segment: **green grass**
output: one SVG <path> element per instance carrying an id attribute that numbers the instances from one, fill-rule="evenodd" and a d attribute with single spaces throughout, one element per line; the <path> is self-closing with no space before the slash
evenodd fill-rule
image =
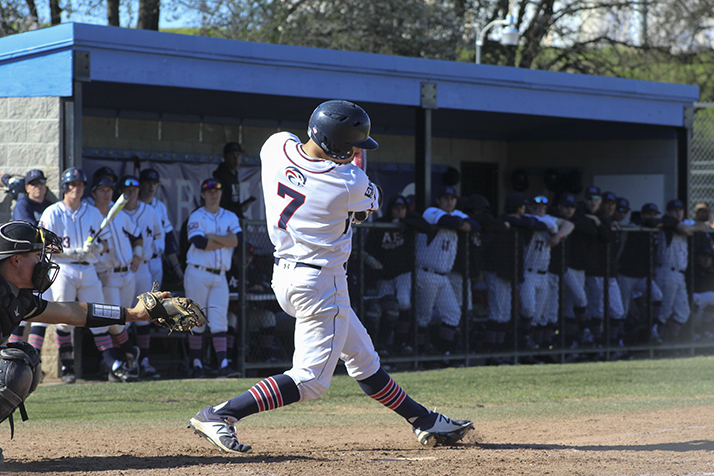
<path id="1" fill-rule="evenodd" d="M 625 361 L 619 362 L 506 367 L 479 367 L 393 374 L 395 378 L 418 402 L 458 418 L 470 418 L 476 421 L 514 419 L 572 418 L 597 414 L 644 412 L 669 408 L 714 405 L 714 356 L 682 359 Z M 201 408 L 224 401 L 247 390 L 257 379 L 143 382 L 134 384 L 86 384 L 41 386 L 26 402 L 32 424 L 59 426 L 100 424 L 115 427 L 145 424 L 174 427 L 182 425 Z M 245 420 L 249 426 L 306 426 L 318 424 L 397 424 L 400 419 L 365 396 L 352 378 L 341 375 L 335 377 L 329 390 L 321 399 L 290 406 Z"/>

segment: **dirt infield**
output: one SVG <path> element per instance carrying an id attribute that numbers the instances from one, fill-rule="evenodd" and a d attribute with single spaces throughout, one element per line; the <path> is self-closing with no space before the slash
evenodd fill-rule
<path id="1" fill-rule="evenodd" d="M 565 421 L 516 421 L 479 423 L 463 444 L 454 447 L 429 449 L 418 447 L 407 425 L 398 425 L 375 428 L 321 427 L 307 432 L 306 428 L 263 429 L 250 428 L 243 439 L 254 446 L 254 452 L 245 456 L 226 456 L 186 428 L 136 428 L 124 432 L 120 440 L 111 429 L 56 429 L 22 424 L 13 441 L 2 435 L 5 463 L 0 466 L 0 473 L 7 474 L 52 476 L 82 474 L 137 476 L 161 475 L 182 476 L 186 475 L 335 476 L 396 475 L 412 476 L 481 475 L 691 475 L 714 474 L 714 407 L 700 406 L 651 413 L 606 415 Z"/>

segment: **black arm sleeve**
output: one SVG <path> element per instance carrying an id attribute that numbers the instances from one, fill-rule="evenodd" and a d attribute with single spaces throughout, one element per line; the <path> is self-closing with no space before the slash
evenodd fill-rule
<path id="1" fill-rule="evenodd" d="M 457 216 L 451 215 L 443 215 L 438 221 L 438 225 L 442 226 L 446 228 L 454 229 L 458 230 L 464 221 L 465 220 Z"/>
<path id="2" fill-rule="evenodd" d="M 168 255 L 174 254 L 178 252 L 178 247 L 173 231 L 172 231 L 165 234 L 165 254 Z"/>
<path id="3" fill-rule="evenodd" d="M 208 238 L 202 235 L 198 235 L 193 237 L 188 240 L 197 248 L 203 250 L 205 250 L 208 244 Z"/>

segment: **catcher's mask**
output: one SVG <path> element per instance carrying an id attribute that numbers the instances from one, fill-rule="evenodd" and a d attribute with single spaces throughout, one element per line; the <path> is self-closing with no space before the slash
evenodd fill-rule
<path id="1" fill-rule="evenodd" d="M 354 151 L 353 146 L 363 149 L 375 149 L 379 146 L 376 141 L 369 137 L 371 126 L 370 118 L 360 106 L 348 101 L 332 100 L 320 104 L 311 115 L 308 126 L 308 135 L 330 158 L 342 161 L 353 158 Z"/>
<path id="2" fill-rule="evenodd" d="M 48 290 L 56 278 L 60 266 L 52 261 L 52 253 L 62 253 L 63 249 L 60 238 L 54 233 L 44 228 L 35 226 L 25 221 L 11 221 L 0 226 L 0 260 L 18 254 L 40 252 L 40 257 L 34 269 L 32 278 L 33 288 L 41 294 Z"/>

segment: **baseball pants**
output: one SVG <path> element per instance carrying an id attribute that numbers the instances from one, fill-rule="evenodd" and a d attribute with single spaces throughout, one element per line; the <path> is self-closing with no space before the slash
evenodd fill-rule
<path id="1" fill-rule="evenodd" d="M 626 317 L 629 313 L 630 308 L 633 299 L 646 295 L 647 289 L 647 278 L 643 277 L 629 277 L 622 275 L 618 275 L 618 284 L 621 292 L 623 308 L 623 312 Z M 651 296 L 653 302 L 661 302 L 663 297 L 662 292 L 656 282 L 652 279 L 651 286 Z"/>
<path id="2" fill-rule="evenodd" d="M 52 285 L 52 297 L 55 302 L 73 302 L 77 300 L 81 302 L 102 302 L 103 298 L 102 286 L 95 269 L 94 265 L 84 265 L 66 264 L 62 263 L 58 275 L 55 281 Z M 62 332 L 71 332 L 74 326 L 63 324 L 59 324 L 55 327 Z"/>
<path id="3" fill-rule="evenodd" d="M 522 316 L 530 319 L 534 319 L 543 314 L 548 293 L 548 278 L 545 272 L 541 273 L 530 271 L 524 271 L 524 281 L 520 286 L 520 292 L 521 306 L 520 311 Z"/>
<path id="4" fill-rule="evenodd" d="M 134 273 L 135 279 L 135 297 L 132 301 L 135 306 L 138 302 L 138 299 L 136 298 L 139 294 L 151 291 L 153 284 L 151 274 L 148 263 L 146 261 L 139 265 L 138 270 Z M 148 321 L 135 321 L 133 324 L 137 326 L 146 326 L 151 323 Z"/>
<path id="5" fill-rule="evenodd" d="M 662 305 L 660 317 L 660 321 L 664 323 L 671 317 L 678 323 L 683 324 L 687 322 L 690 312 L 689 302 L 684 273 L 679 271 L 661 267 L 657 269 L 655 280 L 663 294 Z"/>
<path id="6" fill-rule="evenodd" d="M 350 306 L 346 272 L 342 266 L 317 269 L 302 266 L 297 268 L 295 263 L 282 259 L 274 267 L 272 286 L 278 302 L 284 311 L 295 318 L 295 349 L 292 368 L 284 373 L 294 380 L 300 392 L 300 401 L 318 398 L 329 386 L 338 361 L 343 360 L 348 373 L 351 377 L 361 380 L 374 375 L 380 368 L 379 357 L 365 328 Z"/>
<path id="7" fill-rule="evenodd" d="M 148 263 L 149 270 L 151 277 L 152 283 L 157 281 L 161 287 L 163 276 L 163 265 L 161 256 L 157 256 L 156 258 L 152 258 Z"/>
<path id="8" fill-rule="evenodd" d="M 134 274 L 130 271 L 120 273 L 116 273 L 111 270 L 103 272 L 97 274 L 102 284 L 102 289 L 104 298 L 103 302 L 107 304 L 130 307 L 135 297 L 135 293 L 136 287 Z M 113 325 L 108 327 L 90 328 L 91 332 L 95 335 L 99 335 L 108 331 L 112 334 L 119 334 L 126 327 L 122 325 Z"/>
<path id="9" fill-rule="evenodd" d="M 559 303 L 560 299 L 559 292 L 559 285 L 560 279 L 559 275 L 549 272 L 546 276 L 546 282 L 547 280 L 545 304 L 542 313 L 534 317 L 532 321 L 533 325 L 539 325 L 544 326 L 550 324 L 556 324 L 558 320 Z"/>
<path id="10" fill-rule="evenodd" d="M 229 301 L 229 292 L 228 283 L 225 274 L 217 275 L 188 264 L 184 277 L 184 287 L 186 291 L 186 296 L 194 300 L 205 312 L 212 333 L 227 332 L 228 327 L 227 320 L 227 316 Z M 204 332 L 206 325 L 194 329 L 194 332 L 200 334 Z"/>
<path id="11" fill-rule="evenodd" d="M 409 273 L 404 273 L 390 280 L 378 280 L 377 285 L 377 296 L 382 297 L 390 295 L 396 296 L 399 306 L 400 311 L 411 309 L 411 297 L 412 273 L 408 272 Z"/>
<path id="12" fill-rule="evenodd" d="M 450 272 L 448 276 L 456 297 L 459 303 L 463 303 L 463 296 L 464 292 L 463 287 L 463 276 L 459 273 L 454 272 Z M 471 311 L 473 307 L 473 301 L 470 280 L 468 280 L 467 285 L 467 293 L 466 300 L 467 310 Z"/>
<path id="13" fill-rule="evenodd" d="M 495 322 L 506 323 L 511 320 L 511 312 L 512 308 L 511 297 L 511 282 L 498 277 L 495 273 L 484 272 L 484 277 L 488 287 L 488 304 L 489 312 L 488 319 Z"/>
<path id="14" fill-rule="evenodd" d="M 563 276 L 565 288 L 564 297 L 564 316 L 568 318 L 574 318 L 575 314 L 573 310 L 574 306 L 583 308 L 587 307 L 587 295 L 585 290 L 586 276 L 584 270 L 576 270 L 571 268 L 567 268 Z"/>
<path id="15" fill-rule="evenodd" d="M 421 269 L 417 269 L 417 278 L 416 313 L 417 326 L 422 327 L 428 326 L 432 319 L 432 310 L 435 309 L 437 314 L 445 325 L 458 326 L 461 315 L 461 308 L 458 301 L 448 276 L 435 273 Z"/>
<path id="16" fill-rule="evenodd" d="M 588 305 L 588 313 L 591 318 L 604 319 L 604 277 L 592 276 L 586 277 L 586 289 Z M 621 292 L 616 278 L 609 278 L 608 296 L 609 304 L 609 316 L 614 319 L 619 320 L 623 319 L 626 315 L 624 311 Z"/>

